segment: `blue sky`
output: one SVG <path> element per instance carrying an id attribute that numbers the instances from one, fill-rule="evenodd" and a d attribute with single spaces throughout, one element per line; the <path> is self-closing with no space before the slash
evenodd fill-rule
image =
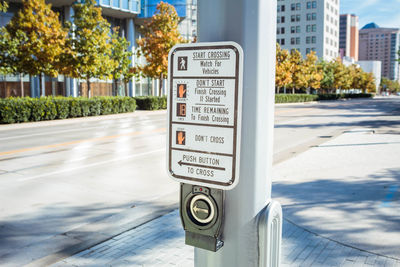
<path id="1" fill-rule="evenodd" d="M 366 23 L 374 22 L 381 27 L 389 27 L 400 28 L 400 0 L 340 0 L 340 13 L 343 14 L 348 13 L 352 13 L 356 14 L 359 18 L 359 27 L 362 28 Z"/>

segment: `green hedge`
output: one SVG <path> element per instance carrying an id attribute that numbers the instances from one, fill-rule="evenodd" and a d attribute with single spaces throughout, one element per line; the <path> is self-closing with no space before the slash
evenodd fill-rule
<path id="1" fill-rule="evenodd" d="M 12 97 L 8 98 L 0 99 L 0 124 L 12 123 L 60 119 L 111 114 L 130 112 L 134 112 L 136 109 L 136 102 L 134 98 L 130 97 L 95 97 L 90 99 L 82 97 L 52 97 L 30 98 L 31 97 L 17 98 Z"/>
<path id="2" fill-rule="evenodd" d="M 360 94 L 321 94 L 317 95 L 301 94 L 276 94 L 275 97 L 275 103 L 287 103 L 308 102 L 312 101 L 331 100 L 345 99 L 354 98 L 370 98 L 374 96 L 371 94 L 362 93 Z"/>
<path id="3" fill-rule="evenodd" d="M 144 96 L 142 97 L 135 97 L 137 105 L 138 106 L 137 109 L 142 110 L 153 110 L 166 109 L 167 107 L 167 100 L 166 96 L 161 97 L 151 96 Z"/>
<path id="4" fill-rule="evenodd" d="M 318 99 L 318 95 L 302 94 L 276 94 L 275 97 L 275 103 L 289 103 L 304 102 L 317 101 Z"/>

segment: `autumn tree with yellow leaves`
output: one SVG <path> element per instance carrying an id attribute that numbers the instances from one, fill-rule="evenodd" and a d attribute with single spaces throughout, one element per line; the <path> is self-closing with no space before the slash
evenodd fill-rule
<path id="1" fill-rule="evenodd" d="M 136 74 L 153 78 L 157 78 L 160 80 L 159 87 L 159 95 L 161 95 L 163 84 L 163 79 L 167 78 L 168 70 L 168 53 L 173 46 L 179 43 L 184 43 L 185 39 L 180 34 L 178 30 L 179 17 L 174 7 L 168 3 L 160 2 L 157 6 L 157 10 L 150 20 L 141 27 L 142 38 L 137 40 L 138 47 L 137 54 L 138 57 L 142 56 L 146 59 L 146 64 L 141 66 L 139 65 L 133 69 Z"/>
<path id="2" fill-rule="evenodd" d="M 286 87 L 292 83 L 292 71 L 293 67 L 292 63 L 290 59 L 290 54 L 287 49 L 282 50 L 279 44 L 277 44 L 276 59 L 276 70 L 275 81 L 276 93 L 279 93 L 279 88 L 284 88 L 284 92 L 286 93 Z"/>
<path id="3" fill-rule="evenodd" d="M 117 62 L 112 59 L 112 46 L 110 34 L 110 24 L 102 16 L 100 7 L 96 7 L 96 0 L 85 0 L 85 3 L 77 3 L 73 5 L 74 14 L 73 19 L 73 24 L 69 22 L 69 35 L 67 39 L 67 46 L 68 50 L 64 53 L 65 61 L 63 72 L 69 76 L 74 78 L 85 79 L 87 84 L 88 92 L 88 97 L 91 97 L 91 85 L 90 78 L 96 78 L 103 79 L 112 77 L 112 71 L 117 67 Z"/>
<path id="4" fill-rule="evenodd" d="M 58 14 L 51 10 L 51 5 L 46 4 L 44 0 L 23 0 L 22 5 L 22 9 L 17 12 L 5 28 L 11 39 L 16 42 L 16 50 L 14 54 L 14 66 L 17 72 L 34 76 L 44 74 L 55 78 L 59 72 L 59 68 L 61 61 L 61 56 L 65 47 L 65 39 L 67 32 L 62 26 L 58 18 Z M 41 88 L 43 96 L 45 88 Z"/>

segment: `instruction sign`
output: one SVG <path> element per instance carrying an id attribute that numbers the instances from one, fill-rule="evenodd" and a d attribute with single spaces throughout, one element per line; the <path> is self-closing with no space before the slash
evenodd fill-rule
<path id="1" fill-rule="evenodd" d="M 168 172 L 173 179 L 184 183 L 207 186 L 219 189 L 231 189 L 238 183 L 239 169 L 241 119 L 243 50 L 239 45 L 233 42 L 219 42 L 215 43 L 201 43 L 178 45 L 173 47 L 169 53 L 168 96 L 168 122 L 167 157 Z"/>

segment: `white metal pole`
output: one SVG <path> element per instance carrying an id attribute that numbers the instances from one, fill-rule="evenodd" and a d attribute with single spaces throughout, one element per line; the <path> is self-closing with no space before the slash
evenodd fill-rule
<path id="1" fill-rule="evenodd" d="M 276 45 L 276 13 L 277 5 L 276 0 L 200 0 L 198 4 L 198 42 L 234 41 L 240 44 L 244 51 L 244 71 L 242 125 L 240 175 L 239 184 L 232 190 L 226 192 L 224 228 L 223 235 L 224 246 L 217 252 L 210 252 L 195 247 L 195 267 L 237 266 L 244 267 L 259 266 L 257 215 L 267 204 L 271 197 L 271 179 L 273 136 L 274 102 L 275 55 Z"/>

